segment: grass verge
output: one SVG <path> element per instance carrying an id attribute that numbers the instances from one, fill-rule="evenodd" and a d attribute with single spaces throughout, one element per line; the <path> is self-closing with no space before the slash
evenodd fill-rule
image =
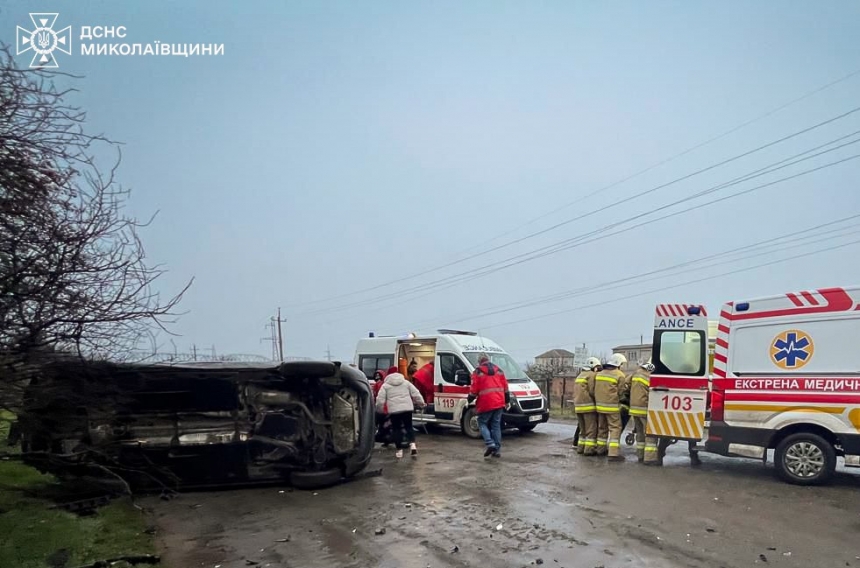
<path id="1" fill-rule="evenodd" d="M 88 516 L 80 516 L 61 510 L 51 508 L 54 503 L 46 495 L 62 495 L 63 487 L 53 476 L 45 475 L 15 459 L 6 458 L 0 461 L 0 559 L 0 566 L 20 568 L 75 567 L 118 556 L 151 554 L 155 552 L 153 536 L 147 532 L 147 518 L 127 498 L 116 500 Z M 5 443 L 8 421 L 0 418 L 0 448 L 7 449 Z"/>
<path id="2" fill-rule="evenodd" d="M 560 406 L 552 406 L 550 409 L 550 414 L 551 418 L 555 419 L 568 420 L 575 420 L 576 418 L 573 405 L 568 405 L 563 408 Z"/>

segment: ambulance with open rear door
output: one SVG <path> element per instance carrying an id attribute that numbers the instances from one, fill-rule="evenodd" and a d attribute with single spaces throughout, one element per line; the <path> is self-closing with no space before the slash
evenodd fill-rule
<path id="1" fill-rule="evenodd" d="M 713 370 L 709 373 L 708 325 L 706 309 L 701 305 L 659 304 L 656 309 L 653 346 L 653 371 L 648 412 L 648 434 L 667 440 L 688 440 L 704 444 L 704 450 L 726 456 L 755 458 L 766 462 L 771 448 L 776 471 L 784 481 L 805 485 L 826 483 L 835 471 L 838 457 L 842 457 L 846 467 L 860 467 L 860 287 L 823 289 L 724 304 L 713 340 Z"/>
<path id="2" fill-rule="evenodd" d="M 492 340 L 467 331 L 439 330 L 437 334 L 423 335 L 410 334 L 403 337 L 376 337 L 372 334 L 358 342 L 353 365 L 361 369 L 370 379 L 377 370 L 385 371 L 391 366 L 397 366 L 399 371 L 408 377 L 408 368 L 419 369 L 431 361 L 435 362 L 432 392 L 425 395 L 426 408 L 423 413 L 416 413 L 412 422 L 458 426 L 468 437 L 481 438 L 474 406 L 467 403 L 472 373 L 478 365 L 478 357 L 482 352 L 487 354 L 492 362 L 503 370 L 508 381 L 512 404 L 503 414 L 503 428 L 517 428 L 523 432 L 532 431 L 537 425 L 549 421 L 548 401 L 539 388 L 505 350 Z"/>

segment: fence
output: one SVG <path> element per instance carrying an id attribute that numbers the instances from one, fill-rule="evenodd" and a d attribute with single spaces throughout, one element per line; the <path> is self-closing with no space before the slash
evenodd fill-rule
<path id="1" fill-rule="evenodd" d="M 575 377 L 555 377 L 551 379 L 536 379 L 535 382 L 547 398 L 549 407 L 565 408 L 572 405 L 571 401 L 573 394 L 573 390 Z"/>

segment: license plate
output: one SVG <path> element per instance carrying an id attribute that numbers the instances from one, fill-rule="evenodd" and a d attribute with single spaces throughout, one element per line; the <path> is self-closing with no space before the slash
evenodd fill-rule
<path id="1" fill-rule="evenodd" d="M 537 422 L 541 420 L 543 416 L 539 415 L 533 415 L 528 418 L 529 422 Z"/>

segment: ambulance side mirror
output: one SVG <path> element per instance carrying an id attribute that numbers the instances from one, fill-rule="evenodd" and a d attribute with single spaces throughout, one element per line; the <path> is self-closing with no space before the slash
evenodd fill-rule
<path id="1" fill-rule="evenodd" d="M 470 386 L 471 382 L 470 375 L 467 371 L 463 370 L 459 370 L 455 372 L 455 385 L 463 387 Z"/>

